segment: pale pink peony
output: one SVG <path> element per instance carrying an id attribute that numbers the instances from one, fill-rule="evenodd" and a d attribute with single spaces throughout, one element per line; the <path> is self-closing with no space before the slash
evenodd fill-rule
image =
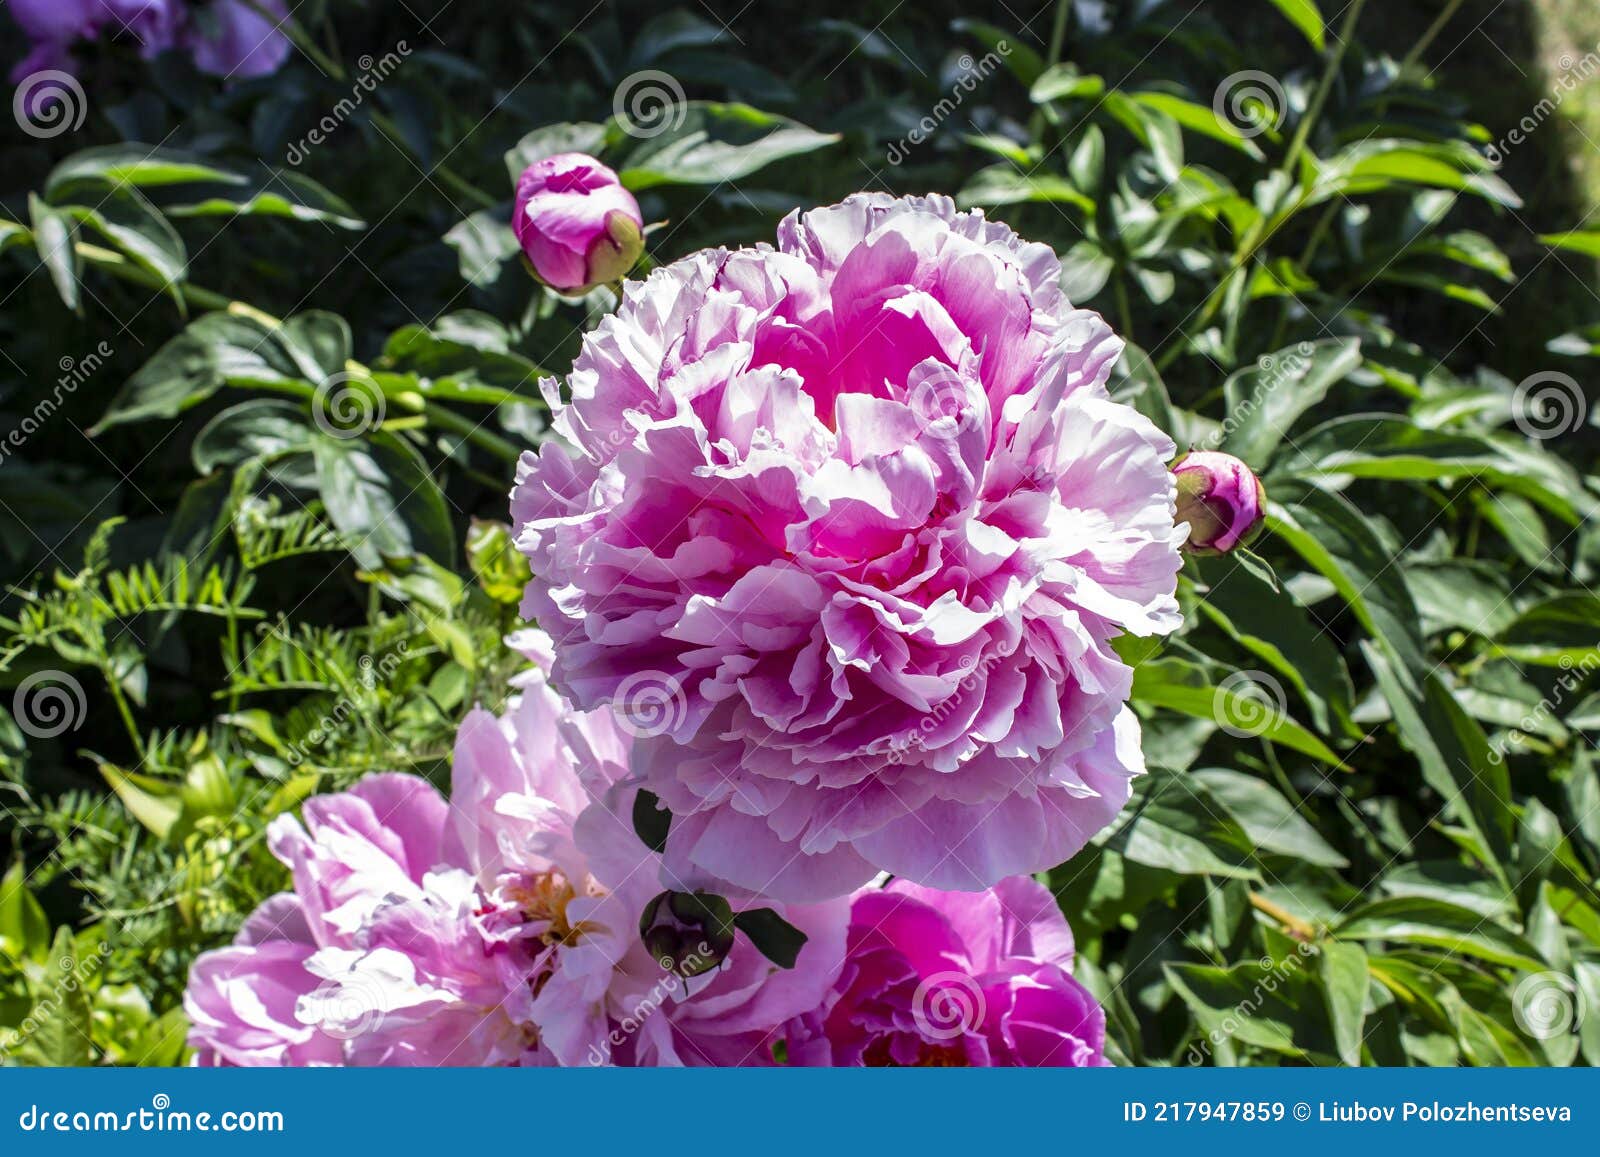
<path id="1" fill-rule="evenodd" d="M 792 1021 L 786 1035 L 787 1063 L 805 1066 L 1104 1067 L 1105 1018 L 1099 1004 L 1070 973 L 1074 951 L 1073 937 L 1050 892 L 1030 878 L 1016 876 L 983 893 L 936 892 L 900 881 L 858 894 L 853 905 L 847 957 L 838 981 L 823 1006 Z"/>
<path id="2" fill-rule="evenodd" d="M 1060 291 L 1055 254 L 941 198 L 858 197 L 784 220 L 776 248 L 706 251 L 654 272 L 587 336 L 561 403 L 556 382 L 544 387 L 575 456 L 552 444 L 523 456 L 511 502 L 520 545 L 535 571 L 523 608 L 555 637 L 554 682 L 583 709 L 613 703 L 638 733 L 632 768 L 673 814 L 666 864 L 674 871 L 793 901 L 848 894 L 880 869 L 935 887 L 973 890 L 1066 860 L 1119 811 L 1142 764 L 1138 724 L 1125 706 L 1132 674 L 1110 646 L 1119 633 L 1160 634 L 1178 626 L 1171 442 L 1140 414 L 1109 399 L 1105 381 L 1123 346 L 1097 314 L 1073 308 Z"/>
<path id="3" fill-rule="evenodd" d="M 294 893 L 273 898 L 251 917 L 235 946 L 202 955 L 192 969 L 185 1005 L 194 1026 L 190 1040 L 201 1064 L 258 1065 L 654 1065 L 759 1063 L 770 1059 L 771 1027 L 818 1003 L 837 973 L 848 913 L 845 903 L 788 909 L 786 917 L 810 936 L 793 971 L 778 970 L 740 933 L 720 967 L 687 980 L 655 962 L 639 940 L 639 916 L 661 886 L 659 857 L 644 847 L 630 825 L 633 790 L 616 782 L 625 765 L 630 737 L 616 728 L 608 711 L 574 715 L 536 674 L 503 717 L 475 710 L 463 723 L 456 745 L 452 800 L 447 804 L 425 780 L 405 775 L 370 776 L 348 791 L 307 801 L 303 821 L 281 818 L 270 827 L 271 848 L 293 871 Z"/>

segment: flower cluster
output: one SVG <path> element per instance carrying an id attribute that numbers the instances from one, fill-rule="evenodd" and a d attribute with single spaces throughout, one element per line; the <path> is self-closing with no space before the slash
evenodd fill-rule
<path id="1" fill-rule="evenodd" d="M 291 46 L 282 26 L 289 16 L 285 0 L 210 0 L 209 4 L 188 0 L 10 0 L 9 12 L 32 44 L 31 50 L 11 73 L 13 82 L 43 70 L 73 71 L 72 48 L 81 42 L 115 38 L 133 43 L 147 59 L 173 48 L 189 53 L 199 70 L 218 77 L 244 79 L 272 74 L 287 60 Z"/>
<path id="2" fill-rule="evenodd" d="M 201 1064 L 1105 1065 L 1105 1014 L 1072 972 L 1073 936 L 1051 893 L 1026 875 L 1069 858 L 1120 811 L 1143 761 L 1117 636 L 1173 631 L 1181 547 L 1229 550 L 1259 522 L 1260 488 L 1218 456 L 1191 455 L 1170 472 L 1171 441 L 1106 389 L 1121 344 L 1101 319 L 1064 299 L 1055 255 L 944 199 L 864 195 L 783 221 L 775 248 L 706 251 L 651 273 L 587 336 L 566 387 L 543 386 L 566 441 L 523 456 L 511 502 L 518 544 L 533 569 L 523 611 L 541 627 L 511 641 L 535 662 L 503 717 L 475 710 L 460 727 L 449 801 L 414 776 L 378 775 L 272 823 L 271 849 L 293 872 L 294 890 L 267 901 L 230 946 L 195 964 L 186 1001 Z M 513 228 L 537 277 L 566 293 L 617 280 L 642 253 L 642 216 L 615 173 L 589 157 L 563 153 L 532 165 L 518 184 Z"/>
<path id="3" fill-rule="evenodd" d="M 271 849 L 292 871 L 294 891 L 270 898 L 246 923 L 233 946 L 203 955 L 193 967 L 185 1003 L 201 1065 L 422 1065 L 738 1064 L 759 1056 L 768 1030 L 822 1001 L 844 944 L 846 903 L 787 908 L 782 915 L 808 937 L 793 970 L 774 966 L 737 931 L 712 969 L 695 972 L 652 957 L 639 936 L 639 916 L 659 890 L 657 857 L 642 845 L 628 821 L 632 791 L 620 784 L 630 741 L 606 713 L 574 714 L 536 673 L 502 717 L 475 710 L 460 728 L 449 802 L 422 778 L 396 774 L 372 775 L 348 791 L 307 801 L 302 822 L 283 816 L 270 826 Z"/>
<path id="4" fill-rule="evenodd" d="M 773 965 L 732 922 L 703 926 L 667 953 L 639 925 L 660 907 L 657 860 L 626 822 L 635 792 L 623 783 L 630 739 L 607 711 L 575 713 L 535 673 L 502 717 L 475 710 L 460 729 L 449 802 L 422 778 L 397 774 L 372 775 L 345 792 L 308 800 L 302 821 L 283 816 L 270 827 L 271 849 L 292 871 L 294 890 L 268 899 L 247 921 L 232 946 L 202 955 L 192 969 L 185 1002 L 198 1063 L 205 1066 L 770 1065 L 785 1054 L 796 1064 L 1099 1064 L 1099 1012 L 1066 973 L 1072 939 L 1048 891 L 1023 879 L 976 897 L 873 888 L 853 898 L 782 908 L 782 917 L 806 938 L 792 969 Z M 986 1011 L 961 1028 L 932 1023 L 924 1053 L 885 1038 L 943 1004 L 908 968 L 971 970 Z M 857 1005 L 872 1009 L 871 1023 L 851 1014 Z M 1051 1052 L 1043 1038 L 1069 1043 Z"/>

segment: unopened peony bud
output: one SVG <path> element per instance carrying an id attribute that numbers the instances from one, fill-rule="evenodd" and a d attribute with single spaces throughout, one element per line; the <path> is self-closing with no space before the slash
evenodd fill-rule
<path id="1" fill-rule="evenodd" d="M 640 921 L 641 936 L 648 951 L 663 967 L 687 978 L 707 972 L 721 963 L 733 945 L 735 930 L 734 915 L 726 899 L 713 894 L 666 891 L 659 894 L 646 906 Z"/>
<path id="2" fill-rule="evenodd" d="M 1190 528 L 1186 549 L 1195 554 L 1223 554 L 1247 544 L 1259 530 L 1264 517 L 1265 493 L 1260 481 L 1242 461 L 1223 452 L 1196 451 L 1180 457 L 1171 468 L 1177 483 L 1177 521 L 1188 523 Z"/>
<path id="3" fill-rule="evenodd" d="M 518 180 L 511 226 L 537 277 L 556 291 L 577 295 L 599 285 L 617 282 L 629 272 L 643 252 L 643 220 L 636 200 L 621 184 L 615 172 L 586 154 L 566 153 L 547 157 L 529 166 Z"/>

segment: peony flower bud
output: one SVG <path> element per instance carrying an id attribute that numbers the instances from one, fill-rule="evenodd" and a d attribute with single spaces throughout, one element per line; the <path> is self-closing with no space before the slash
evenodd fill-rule
<path id="1" fill-rule="evenodd" d="M 734 942 L 734 915 L 727 901 L 719 896 L 701 892 L 667 892 L 659 893 L 646 907 L 640 918 L 640 932 L 645 946 L 662 967 L 687 978 L 710 971 L 725 959 Z"/>
<path id="2" fill-rule="evenodd" d="M 1228 454 L 1209 451 L 1195 451 L 1181 456 L 1171 468 L 1177 482 L 1177 521 L 1189 523 L 1189 536 L 1185 548 L 1192 553 L 1205 555 L 1222 554 L 1247 544 L 1259 530 L 1264 517 L 1266 495 L 1260 481 L 1242 461 Z"/>
<path id="3" fill-rule="evenodd" d="M 577 295 L 598 285 L 616 282 L 626 275 L 643 252 L 643 220 L 636 200 L 620 183 L 616 173 L 593 158 L 577 152 L 549 156 L 527 167 L 517 182 L 512 228 L 538 279 L 559 292 Z"/>

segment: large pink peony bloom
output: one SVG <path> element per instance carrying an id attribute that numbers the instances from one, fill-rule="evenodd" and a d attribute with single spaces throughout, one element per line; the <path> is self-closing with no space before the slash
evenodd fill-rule
<path id="1" fill-rule="evenodd" d="M 639 916 L 661 888 L 659 857 L 642 845 L 630 826 L 633 789 L 619 785 L 630 737 L 616 728 L 608 711 L 575 716 L 537 675 L 503 718 L 476 710 L 464 721 L 457 743 L 450 803 L 419 777 L 371 776 L 348 791 L 307 801 L 301 821 L 282 818 L 270 827 L 271 848 L 293 871 L 294 892 L 270 899 L 247 923 L 235 945 L 198 958 L 184 1001 L 201 1065 L 741 1064 L 769 1061 L 772 1027 L 819 1003 L 838 970 L 848 912 L 845 903 L 789 908 L 785 916 L 809 936 L 794 970 L 779 970 L 739 932 L 725 960 L 709 972 L 686 979 L 654 960 L 640 942 Z"/>
<path id="2" fill-rule="evenodd" d="M 672 813 L 668 866 L 792 901 L 844 895 L 882 869 L 935 887 L 971 890 L 1066 860 L 1119 811 L 1142 764 L 1138 726 L 1125 705 L 1132 673 L 1110 647 L 1119 633 L 1168 633 L 1180 622 L 1174 594 L 1182 534 L 1173 524 L 1172 443 L 1140 414 L 1109 399 L 1105 382 L 1122 345 L 1097 314 L 1073 308 L 1060 291 L 1053 253 L 943 199 L 863 195 L 783 221 L 776 248 L 703 252 L 655 272 L 586 338 L 562 405 L 553 381 L 544 386 L 576 458 L 554 445 L 524 456 L 511 502 L 520 542 L 535 571 L 523 609 L 555 637 L 554 682 L 584 709 L 613 702 L 640 734 L 632 766 Z"/>
<path id="3" fill-rule="evenodd" d="M 1016 876 L 980 894 L 939 892 L 897 881 L 884 890 L 866 890 L 854 900 L 846 963 L 826 1004 L 789 1025 L 786 1044 L 789 1064 L 812 1066 L 1104 1066 L 1105 1019 L 1099 1004 L 1070 974 L 1074 948 L 1071 932 L 1049 892 L 1030 878 Z"/>

